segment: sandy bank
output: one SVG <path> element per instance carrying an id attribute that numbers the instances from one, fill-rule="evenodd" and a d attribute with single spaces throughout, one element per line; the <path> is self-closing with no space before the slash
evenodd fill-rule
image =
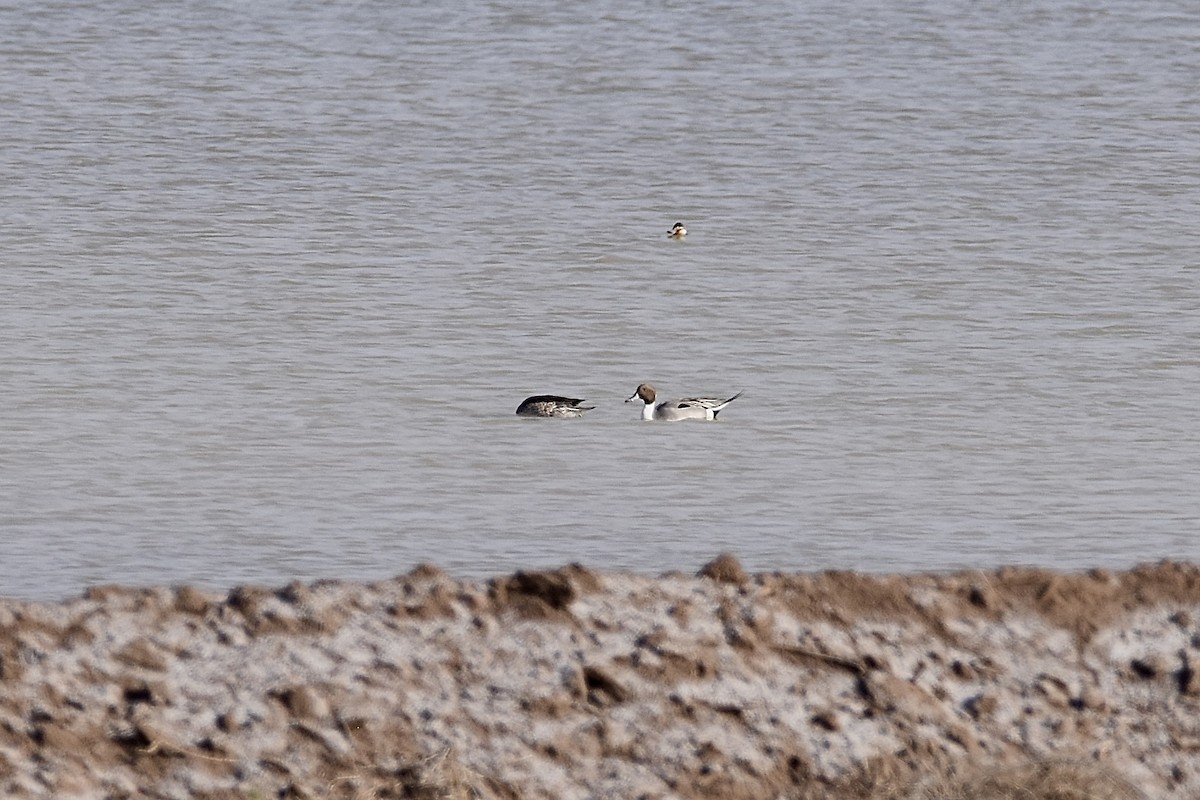
<path id="1" fill-rule="evenodd" d="M 630 798 L 915 797 L 931 786 L 951 786 L 958 776 L 1019 769 L 1027 782 L 1049 769 L 1103 787 L 1104 797 L 1200 798 L 1200 566 L 1167 563 L 1116 573 L 1061 574 L 1025 568 L 940 575 L 867 576 L 851 573 L 746 576 L 733 559 L 721 558 L 696 576 L 599 573 L 576 567 L 478 582 L 456 580 L 431 567 L 373 585 L 327 582 L 272 589 L 241 587 L 220 595 L 189 588 L 93 589 L 80 599 L 58 603 L 0 602 L 0 794 L 6 797 L 219 798 L 334 797 Z"/>

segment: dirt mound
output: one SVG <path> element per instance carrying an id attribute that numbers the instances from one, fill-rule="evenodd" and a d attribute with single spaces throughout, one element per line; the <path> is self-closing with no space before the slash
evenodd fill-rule
<path id="1" fill-rule="evenodd" d="M 99 587 L 62 604 L 0 601 L 0 794 L 14 798 L 401 798 L 845 798 L 849 800 L 1127 800 L 1200 797 L 1200 567 L 1174 563 L 1073 575 L 1025 568 L 937 575 L 748 574 L 727 554 L 692 576 L 597 573 L 578 566 L 476 582 L 455 580 L 433 566 L 376 584 L 325 582 L 212 593 L 189 587 L 145 589 Z"/>

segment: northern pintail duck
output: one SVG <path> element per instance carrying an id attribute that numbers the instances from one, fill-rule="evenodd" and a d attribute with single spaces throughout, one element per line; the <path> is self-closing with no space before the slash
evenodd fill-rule
<path id="1" fill-rule="evenodd" d="M 650 384 L 641 384 L 636 391 L 626 402 L 641 400 L 644 404 L 642 411 L 642 420 L 678 421 L 683 420 L 715 420 L 720 411 L 743 394 L 740 392 L 723 401 L 713 398 L 688 398 L 676 400 L 656 400 L 656 391 Z"/>
<path id="2" fill-rule="evenodd" d="M 585 412 L 594 408 L 594 406 L 582 406 L 583 400 L 554 395 L 537 395 L 526 398 L 518 407 L 516 411 L 516 415 L 536 417 L 562 417 L 573 418 L 582 417 Z"/>
<path id="3" fill-rule="evenodd" d="M 682 222 L 676 222 L 672 228 L 668 232 L 669 237 L 679 239 L 681 239 L 687 235 L 687 231 Z"/>

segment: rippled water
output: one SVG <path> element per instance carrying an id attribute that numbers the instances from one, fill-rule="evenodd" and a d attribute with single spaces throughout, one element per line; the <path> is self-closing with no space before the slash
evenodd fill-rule
<path id="1" fill-rule="evenodd" d="M 428 560 L 465 576 L 578 561 L 600 568 L 691 569 L 727 549 L 753 569 L 919 570 L 1020 563 L 1072 568 L 1200 556 L 1200 95 L 1200 13 L 1168 0 L 1108 0 L 1086 6 L 1038 0 L 988 8 L 967 2 L 654 5 L 469 2 L 446 10 L 380 2 L 116 3 L 0 4 L 0 168 L 6 197 L 0 209 L 0 595 L 59 596 L 95 582 L 230 584 L 389 576 Z M 644 380 L 666 393 L 745 394 L 714 424 L 644 425 L 624 399 Z M 521 420 L 511 413 L 524 396 L 545 391 L 587 398 L 599 406 L 584 421 Z M 677 219 L 691 231 L 681 243 L 665 237 Z"/>

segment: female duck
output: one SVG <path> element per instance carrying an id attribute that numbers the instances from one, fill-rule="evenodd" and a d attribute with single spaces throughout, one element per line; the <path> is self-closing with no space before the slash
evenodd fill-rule
<path id="1" fill-rule="evenodd" d="M 554 395 L 536 395 L 527 398 L 519 405 L 515 413 L 522 416 L 539 417 L 556 417 L 575 418 L 582 417 L 585 412 L 594 408 L 589 406 L 582 406 L 583 400 Z"/>
<path id="2" fill-rule="evenodd" d="M 688 398 L 676 400 L 656 400 L 656 391 L 650 384 L 641 384 L 626 403 L 641 400 L 644 404 L 642 411 L 642 420 L 680 421 L 685 420 L 715 420 L 720 411 L 742 395 L 742 391 L 723 401 L 713 398 Z"/>

